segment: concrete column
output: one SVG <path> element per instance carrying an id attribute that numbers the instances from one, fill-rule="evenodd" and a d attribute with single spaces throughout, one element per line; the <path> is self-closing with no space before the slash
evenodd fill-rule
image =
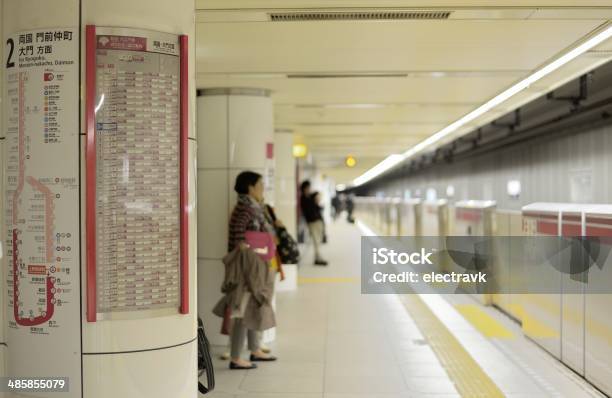
<path id="1" fill-rule="evenodd" d="M 123 27 L 188 35 L 189 45 L 188 85 L 189 163 L 189 277 L 189 315 L 180 314 L 137 321 L 96 322 L 95 330 L 92 323 L 84 323 L 83 347 L 85 352 L 113 352 L 137 350 L 142 347 L 149 350 L 136 359 L 133 353 L 104 355 L 85 355 L 83 360 L 85 398 L 96 397 L 145 396 L 149 398 L 175 396 L 193 398 L 197 396 L 197 367 L 191 365 L 197 359 L 197 301 L 196 297 L 197 285 L 196 265 L 197 257 L 197 223 L 195 178 L 197 145 L 195 129 L 195 57 L 195 0 L 172 2 L 162 0 L 81 0 L 81 28 L 84 33 L 84 25 L 93 24 L 98 26 Z M 133 332 L 128 345 L 128 340 L 119 336 Z M 144 338 L 155 334 L 158 338 Z"/>
<path id="2" fill-rule="evenodd" d="M 259 89 L 229 89 L 200 89 L 197 100 L 198 179 L 198 302 L 201 315 L 207 328 L 209 340 L 215 345 L 227 345 L 228 339 L 220 333 L 221 319 L 212 314 L 211 310 L 221 297 L 220 288 L 224 275 L 224 267 L 221 260 L 227 253 L 228 229 L 229 216 L 236 202 L 236 195 L 233 189 L 236 176 L 245 169 L 269 176 L 273 161 L 268 156 L 273 148 L 274 139 L 272 102 L 268 91 Z"/>
<path id="3" fill-rule="evenodd" d="M 4 213 L 4 167 L 0 167 L 0 264 L 1 265 L 0 277 L 3 283 L 0 283 L 0 377 L 5 376 L 6 368 L 6 353 L 7 349 L 6 342 L 6 327 L 7 323 L 6 312 L 6 282 L 6 268 L 4 264 L 5 250 L 4 246 L 5 242 Z M 4 52 L 3 50 L 2 64 L 0 68 L 0 165 L 4 165 L 4 149 L 5 137 L 4 116 L 4 78 L 3 74 L 4 70 Z M 0 0 L 0 25 L 2 25 L 3 17 L 4 0 Z M 3 30 L 0 26 L 0 43 L 5 44 Z M 2 393 L 0 393 L 0 397 L 3 397 Z"/>
<path id="4" fill-rule="evenodd" d="M 32 161 L 28 162 L 30 185 L 47 184 L 49 208 L 55 212 L 43 229 L 51 238 L 47 250 L 54 254 L 36 262 L 48 276 L 53 271 L 56 285 L 45 297 L 56 305 L 35 320 L 30 310 L 30 322 L 40 322 L 30 328 L 26 312 L 17 319 L 7 311 L 8 375 L 18 377 L 69 376 L 69 391 L 59 394 L 68 398 L 137 397 L 166 398 L 171 396 L 197 398 L 197 364 L 196 235 L 195 176 L 196 172 L 195 101 L 195 0 L 172 2 L 162 0 L 61 0 L 51 1 L 29 0 L 3 0 L 1 22 L 3 50 L 9 35 L 44 30 L 53 33 L 70 33 L 69 38 L 40 39 L 34 34 L 35 55 L 39 46 L 51 57 L 61 52 L 62 59 L 71 61 L 60 64 L 51 63 L 53 83 L 47 83 L 47 74 L 37 70 L 29 75 L 31 81 L 40 81 L 41 90 L 32 85 L 25 95 L 31 105 L 26 111 L 19 106 L 19 111 L 30 115 L 25 124 L 20 122 L 18 131 L 33 143 Z M 85 27 L 90 24 L 102 28 L 122 28 L 114 33 L 144 39 L 147 30 L 188 36 L 189 44 L 188 108 L 189 142 L 188 146 L 189 206 L 189 313 L 181 314 L 178 307 L 169 307 L 157 312 L 145 302 L 141 310 L 99 312 L 95 322 L 87 322 L 87 273 L 85 212 L 88 207 L 84 200 L 86 184 L 85 157 Z M 42 113 L 46 111 L 46 84 L 59 86 L 62 105 L 58 111 L 59 143 L 42 146 Z M 37 311 L 35 284 L 28 281 L 18 291 L 23 298 L 23 307 Z M 3 128 L 8 153 L 10 137 L 14 147 L 16 133 Z M 3 125 L 8 125 L 7 111 L 16 113 L 3 102 Z M 4 184 L 11 172 L 4 158 Z M 5 254 L 2 269 L 10 269 L 9 256 Z M 12 307 L 4 299 L 12 300 L 10 291 L 1 300 L 8 309 Z M 33 239 L 34 232 L 25 231 L 20 239 Z M 10 397 L 41 396 L 38 392 Z M 154 47 L 148 38 L 147 49 Z M 3 192 L 9 200 L 12 192 Z M 16 45 L 14 56 L 18 56 L 19 49 Z M 75 45 L 69 47 L 62 44 L 68 42 Z M 9 79 L 7 69 L 3 81 Z M 48 321 L 38 321 L 49 315 Z"/>
<path id="5" fill-rule="evenodd" d="M 296 161 L 292 154 L 293 140 L 293 131 L 285 129 L 277 129 L 274 136 L 275 146 L 275 210 L 278 218 L 282 220 L 288 232 L 297 240 L 297 209 L 296 186 Z M 281 282 L 277 280 L 276 291 L 294 290 L 297 288 L 298 270 L 297 265 L 293 265 L 286 264 L 284 267 L 285 280 Z"/>

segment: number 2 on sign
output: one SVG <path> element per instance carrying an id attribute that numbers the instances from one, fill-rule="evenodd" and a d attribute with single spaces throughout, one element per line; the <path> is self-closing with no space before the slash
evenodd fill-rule
<path id="1" fill-rule="evenodd" d="M 9 46 L 9 53 L 6 64 L 6 69 L 11 68 L 15 66 L 15 64 L 12 60 L 14 49 L 14 42 L 12 38 L 9 38 L 6 43 L 7 43 L 7 46 Z"/>

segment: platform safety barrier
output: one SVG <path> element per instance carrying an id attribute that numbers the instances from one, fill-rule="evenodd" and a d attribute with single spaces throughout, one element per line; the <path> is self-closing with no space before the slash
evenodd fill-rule
<path id="1" fill-rule="evenodd" d="M 602 267 L 594 267 L 582 273 L 570 274 L 555 272 L 553 267 L 535 267 L 513 259 L 513 253 L 525 249 L 497 244 L 493 249 L 496 254 L 495 268 L 497 288 L 487 294 L 474 294 L 483 305 L 492 305 L 521 323 L 524 334 L 577 373 L 608 395 L 612 394 L 612 294 L 595 294 L 585 290 L 605 291 L 599 284 L 612 287 L 612 260 L 610 255 Z M 531 236 L 599 237 L 603 249 L 609 250 L 612 245 L 612 205 L 549 203 L 533 203 L 518 211 L 497 209 L 494 201 L 460 201 L 451 205 L 446 200 L 424 201 L 413 199 L 357 197 L 355 201 L 355 215 L 378 233 L 387 236 L 438 236 L 442 239 L 447 236 Z M 559 294 L 524 294 L 528 278 L 537 278 L 559 289 Z M 561 262 L 564 267 L 570 262 L 571 253 L 561 252 L 552 261 Z M 440 271 L 450 272 L 450 262 L 439 264 Z M 583 284 L 583 278 L 589 277 L 589 284 Z"/>

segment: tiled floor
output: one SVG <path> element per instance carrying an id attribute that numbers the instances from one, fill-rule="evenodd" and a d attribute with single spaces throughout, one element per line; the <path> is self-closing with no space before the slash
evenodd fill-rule
<path id="1" fill-rule="evenodd" d="M 308 264 L 302 265 L 299 272 L 305 283 L 300 284 L 297 291 L 277 293 L 277 339 L 271 346 L 280 361 L 273 363 L 261 363 L 258 369 L 250 371 L 229 371 L 227 361 L 215 360 L 217 385 L 215 392 L 209 395 L 214 398 L 356 398 L 459 397 L 457 390 L 400 300 L 395 295 L 362 295 L 360 291 L 359 229 L 342 221 L 329 226 L 329 242 L 324 248 L 326 257 L 331 264 L 327 267 L 315 267 Z M 578 396 L 560 394 L 548 384 L 558 384 L 554 378 L 565 377 L 563 371 L 556 372 L 551 383 L 543 383 L 548 379 L 541 377 L 536 380 L 517 365 L 517 358 L 509 358 L 499 368 L 522 381 L 526 387 L 512 390 L 508 396 Z M 497 347 L 494 343 L 477 346 L 479 355 L 504 356 L 504 347 Z M 533 356 L 533 348 L 514 342 L 520 346 L 512 348 L 515 355 L 523 350 Z M 580 380 L 560 380 L 569 385 L 583 387 Z M 225 347 L 214 347 L 215 356 L 224 351 Z M 581 396 L 593 396 L 587 388 Z M 547 357 L 543 355 L 540 360 L 546 361 Z"/>

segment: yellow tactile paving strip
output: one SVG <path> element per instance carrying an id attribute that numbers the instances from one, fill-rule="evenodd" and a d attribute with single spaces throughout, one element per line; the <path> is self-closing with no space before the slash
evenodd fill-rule
<path id="1" fill-rule="evenodd" d="M 457 304 L 455 307 L 459 313 L 475 327 L 480 333 L 489 338 L 508 339 L 515 338 L 514 334 L 507 328 L 504 325 L 488 314 L 479 306 L 474 304 Z"/>
<path id="2" fill-rule="evenodd" d="M 440 320 L 435 315 L 419 296 L 415 294 L 400 296 L 408 312 L 427 341 L 459 393 L 463 397 L 477 398 L 478 397 L 489 398 L 504 397 L 503 393 Z"/>
<path id="3" fill-rule="evenodd" d="M 460 395 L 467 398 L 491 398 L 504 397 L 503 393 L 459 342 L 455 337 L 420 298 L 416 293 L 407 295 L 398 295 L 417 326 L 427 341 Z"/>

